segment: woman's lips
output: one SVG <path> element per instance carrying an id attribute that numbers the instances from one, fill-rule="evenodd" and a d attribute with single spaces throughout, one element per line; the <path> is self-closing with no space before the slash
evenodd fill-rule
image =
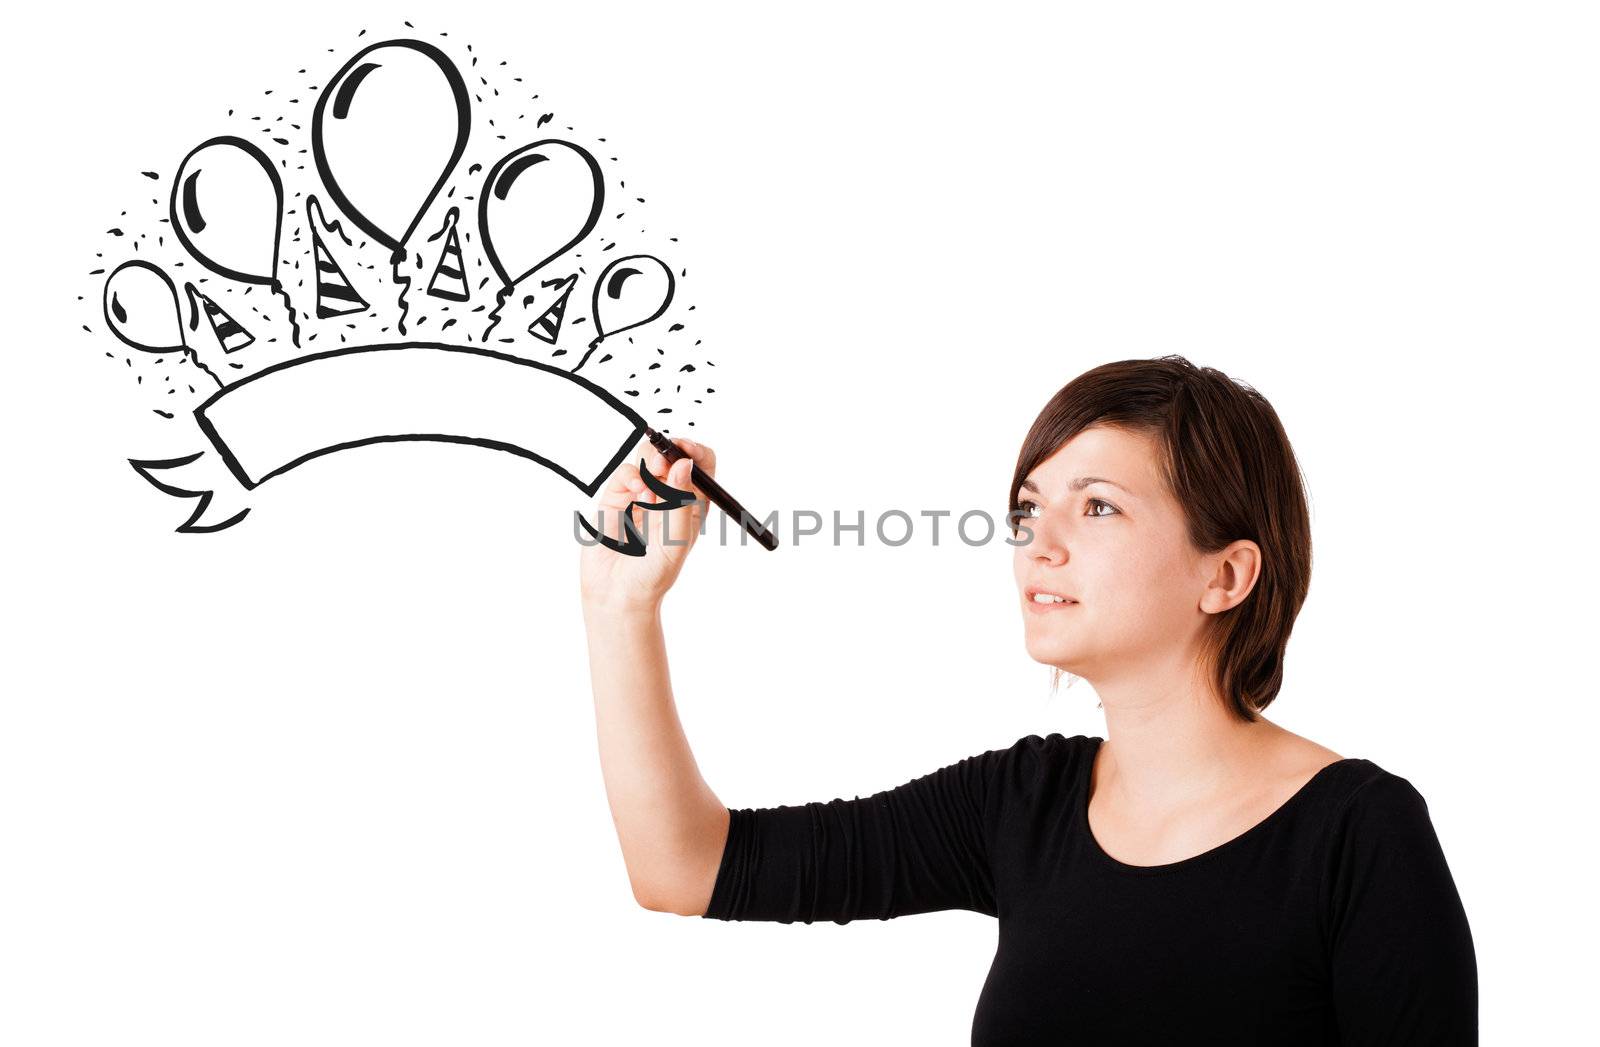
<path id="1" fill-rule="evenodd" d="M 1025 601 L 1027 611 L 1034 614 L 1045 614 L 1061 611 L 1078 606 L 1078 602 L 1074 600 L 1068 600 L 1064 602 L 1039 602 L 1030 595 Z"/>

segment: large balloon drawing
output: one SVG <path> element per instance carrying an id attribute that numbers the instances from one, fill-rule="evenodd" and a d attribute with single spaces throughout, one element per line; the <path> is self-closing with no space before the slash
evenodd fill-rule
<path id="1" fill-rule="evenodd" d="M 139 351 L 156 354 L 183 352 L 189 360 L 221 385 L 221 381 L 186 344 L 183 333 L 181 310 L 175 286 L 165 271 L 149 262 L 133 260 L 121 264 L 107 277 L 103 293 L 103 309 L 107 326 L 121 341 Z"/>
<path id="2" fill-rule="evenodd" d="M 403 270 L 407 242 L 446 183 L 467 145 L 471 122 L 469 96 L 459 71 L 441 49 L 418 40 L 393 40 L 370 45 L 345 64 L 317 99 L 312 122 L 312 148 L 315 166 L 334 203 L 359 227 L 390 249 L 394 280 L 401 287 L 399 331 L 405 333 L 406 289 L 411 281 Z"/>
<path id="3" fill-rule="evenodd" d="M 528 144 L 506 155 L 491 168 L 480 196 L 479 213 L 485 254 L 502 283 L 499 302 L 483 337 L 487 338 L 512 287 L 576 245 L 594 229 L 604 204 L 604 180 L 598 163 L 589 152 L 572 143 L 553 139 Z"/>
<path id="4" fill-rule="evenodd" d="M 298 326 L 291 302 L 276 276 L 283 201 L 282 183 L 270 159 L 254 144 L 235 136 L 223 136 L 203 142 L 183 159 L 174 182 L 170 205 L 171 221 L 181 243 L 197 260 L 217 274 L 237 281 L 267 285 L 284 299 L 291 323 L 293 343 L 298 346 Z"/>
<path id="5" fill-rule="evenodd" d="M 579 370 L 602 341 L 612 335 L 652 322 L 665 312 L 673 297 L 675 282 L 672 272 L 661 260 L 649 255 L 636 255 L 615 259 L 601 274 L 593 289 L 592 313 L 596 334 L 573 372 Z"/>
<path id="6" fill-rule="evenodd" d="M 370 45 L 345 64 L 320 95 L 313 113 L 312 142 L 315 165 L 335 204 L 361 228 L 393 251 L 400 252 L 443 187 L 465 149 L 470 131 L 470 98 L 458 69 L 439 48 L 418 40 L 394 40 Z"/>

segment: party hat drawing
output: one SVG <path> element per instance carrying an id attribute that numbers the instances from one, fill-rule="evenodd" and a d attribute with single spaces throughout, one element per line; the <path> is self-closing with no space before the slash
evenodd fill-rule
<path id="1" fill-rule="evenodd" d="M 453 220 L 456 212 L 453 208 L 443 251 L 428 285 L 427 292 L 430 296 L 457 302 L 466 302 L 470 296 L 465 274 L 458 234 Z"/>
<path id="2" fill-rule="evenodd" d="M 540 285 L 547 288 L 554 287 L 561 289 L 555 300 L 528 328 L 529 333 L 550 344 L 556 344 L 567 304 L 577 280 L 577 274 L 566 277 L 545 281 Z"/>
<path id="3" fill-rule="evenodd" d="M 320 231 L 322 227 L 338 232 L 338 226 L 327 222 L 316 197 L 311 195 L 308 199 L 308 208 L 316 273 L 317 293 L 317 316 L 322 319 L 366 311 L 370 305 L 353 287 L 327 248 Z"/>
<path id="4" fill-rule="evenodd" d="M 193 283 L 185 283 L 185 290 L 189 298 L 191 311 L 189 329 L 197 330 L 199 313 L 203 311 L 218 342 L 226 353 L 232 353 L 247 347 L 255 341 L 255 337 L 209 297 L 197 289 Z"/>

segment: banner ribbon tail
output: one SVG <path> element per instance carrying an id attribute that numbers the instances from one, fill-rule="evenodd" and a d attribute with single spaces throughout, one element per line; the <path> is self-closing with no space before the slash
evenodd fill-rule
<path id="1" fill-rule="evenodd" d="M 159 490 L 174 497 L 199 499 L 189 519 L 175 530 L 179 533 L 205 533 L 223 530 L 243 520 L 250 510 L 245 490 L 226 467 L 202 451 L 184 457 L 158 460 L 129 460 L 129 464 L 147 481 Z"/>

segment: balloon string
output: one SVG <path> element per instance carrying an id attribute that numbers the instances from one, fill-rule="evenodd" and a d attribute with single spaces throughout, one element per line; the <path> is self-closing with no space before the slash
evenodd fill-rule
<path id="1" fill-rule="evenodd" d="M 400 289 L 397 298 L 397 306 L 400 312 L 398 323 L 398 331 L 402 336 L 407 332 L 405 323 L 409 308 L 407 294 L 412 281 L 411 277 L 404 274 L 402 264 L 408 260 L 408 253 L 403 246 L 395 250 L 391 256 L 391 262 L 393 270 L 393 276 Z"/>
<path id="2" fill-rule="evenodd" d="M 280 281 L 274 280 L 270 286 L 271 292 L 282 297 L 291 326 L 291 342 L 297 349 L 300 345 L 300 328 L 295 310 L 291 299 Z"/>
<path id="3" fill-rule="evenodd" d="M 208 367 L 201 361 L 197 352 L 190 348 L 185 347 L 184 352 L 189 361 L 217 382 L 219 388 L 224 387 L 222 380 Z"/>
<path id="4" fill-rule="evenodd" d="M 595 349 L 604 339 L 605 335 L 601 335 L 590 342 L 583 356 L 576 365 L 572 368 L 570 373 L 576 373 L 588 360 L 593 353 Z"/>
<path id="5" fill-rule="evenodd" d="M 500 322 L 505 304 L 514 287 L 508 284 L 497 292 L 495 309 L 489 314 L 489 323 L 484 332 L 481 339 L 484 343 L 488 343 L 492 332 Z"/>

